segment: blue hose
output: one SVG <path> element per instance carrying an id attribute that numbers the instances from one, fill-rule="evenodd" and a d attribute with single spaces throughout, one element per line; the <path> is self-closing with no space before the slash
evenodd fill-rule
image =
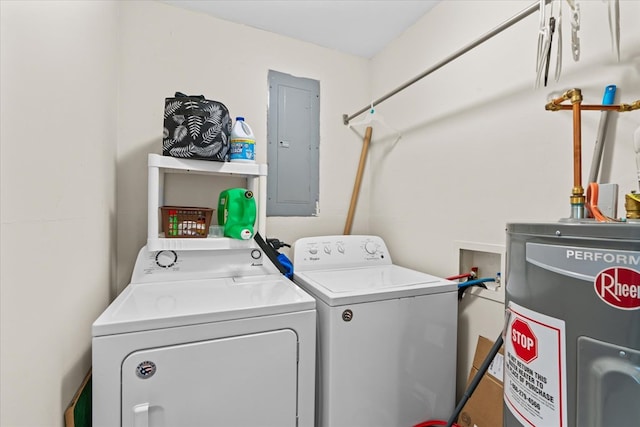
<path id="1" fill-rule="evenodd" d="M 288 278 L 293 281 L 293 264 L 285 254 L 279 253 L 277 257 L 277 259 L 284 268 L 286 271 L 282 273 Z"/>
<path id="2" fill-rule="evenodd" d="M 472 280 L 462 282 L 458 284 L 458 288 L 462 288 L 488 282 L 495 282 L 496 278 L 481 278 Z"/>

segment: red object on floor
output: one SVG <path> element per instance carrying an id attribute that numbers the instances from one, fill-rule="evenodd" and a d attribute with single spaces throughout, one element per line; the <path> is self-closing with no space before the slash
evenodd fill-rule
<path id="1" fill-rule="evenodd" d="M 446 421 L 438 420 L 430 420 L 418 424 L 412 427 L 423 427 L 442 426 L 446 426 L 447 422 Z M 452 427 L 462 427 L 457 424 L 458 423 L 453 423 Z"/>

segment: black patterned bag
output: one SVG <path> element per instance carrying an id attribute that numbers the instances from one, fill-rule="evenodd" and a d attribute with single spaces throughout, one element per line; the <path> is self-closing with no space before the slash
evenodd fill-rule
<path id="1" fill-rule="evenodd" d="M 172 157 L 219 161 L 229 161 L 229 138 L 232 127 L 232 121 L 227 107 L 222 103 L 207 99 L 203 96 L 188 96 L 177 91 L 174 98 L 165 98 L 163 142 L 163 155 Z"/>

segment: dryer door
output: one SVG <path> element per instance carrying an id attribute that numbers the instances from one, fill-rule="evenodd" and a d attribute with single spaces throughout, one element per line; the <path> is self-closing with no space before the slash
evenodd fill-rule
<path id="1" fill-rule="evenodd" d="M 173 426 L 223 426 L 227 427 L 246 426 L 264 426 L 283 427 L 296 425 L 297 399 L 297 336 L 293 330 L 281 330 L 143 350 L 132 353 L 123 361 L 121 374 L 122 386 L 122 427 Z"/>

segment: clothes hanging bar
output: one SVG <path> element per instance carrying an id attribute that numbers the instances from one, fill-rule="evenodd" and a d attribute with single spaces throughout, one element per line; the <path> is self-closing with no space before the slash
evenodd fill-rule
<path id="1" fill-rule="evenodd" d="M 385 95 L 369 104 L 350 116 L 343 114 L 343 121 L 344 125 L 348 125 L 351 120 L 408 87 L 474 48 L 489 39 L 540 9 L 540 1 L 537 1 L 531 5 L 485 34 L 475 41 L 457 51 L 411 80 L 407 82 Z M 553 0 L 544 0 L 545 6 Z"/>

